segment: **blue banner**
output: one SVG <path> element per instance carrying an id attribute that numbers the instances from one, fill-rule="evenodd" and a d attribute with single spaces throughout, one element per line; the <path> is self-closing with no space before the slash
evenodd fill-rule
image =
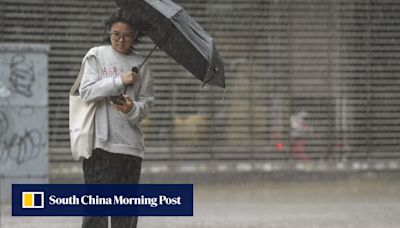
<path id="1" fill-rule="evenodd" d="M 15 216 L 193 216 L 193 184 L 85 184 L 12 184 L 12 215 Z"/>

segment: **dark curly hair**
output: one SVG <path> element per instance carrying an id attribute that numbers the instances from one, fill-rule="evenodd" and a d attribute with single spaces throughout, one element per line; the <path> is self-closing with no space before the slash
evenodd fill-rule
<path id="1" fill-rule="evenodd" d="M 105 35 L 104 42 L 110 44 L 111 42 L 109 34 L 108 34 L 113 24 L 114 24 L 118 22 L 122 22 L 130 25 L 135 32 L 135 37 L 134 44 L 140 43 L 141 42 L 141 38 L 145 35 L 144 28 L 144 24 L 136 19 L 133 15 L 129 14 L 118 8 L 115 12 L 111 14 L 109 18 L 105 21 Z"/>

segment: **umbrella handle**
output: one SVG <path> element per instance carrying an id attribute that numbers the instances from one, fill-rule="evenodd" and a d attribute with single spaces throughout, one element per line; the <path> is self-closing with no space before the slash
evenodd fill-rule
<path id="1" fill-rule="evenodd" d="M 135 72 L 136 73 L 140 72 L 139 71 L 138 67 L 134 66 L 135 67 L 132 67 L 131 71 Z M 126 94 L 126 93 L 128 86 L 125 86 L 124 93 L 122 94 Z"/>

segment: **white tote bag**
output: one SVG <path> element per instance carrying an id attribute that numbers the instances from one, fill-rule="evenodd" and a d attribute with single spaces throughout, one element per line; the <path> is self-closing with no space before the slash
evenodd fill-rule
<path id="1" fill-rule="evenodd" d="M 91 156 L 94 142 L 94 120 L 96 109 L 96 102 L 91 102 L 87 103 L 82 101 L 78 93 L 76 93 L 79 87 L 83 74 L 83 63 L 78 76 L 75 82 L 70 91 L 69 98 L 69 125 L 70 137 L 71 151 L 74 159 L 77 160 L 84 158 L 88 159 Z"/>

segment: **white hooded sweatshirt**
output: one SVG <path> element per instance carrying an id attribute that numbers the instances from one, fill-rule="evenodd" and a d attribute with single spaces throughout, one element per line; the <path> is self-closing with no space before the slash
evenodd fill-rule
<path id="1" fill-rule="evenodd" d="M 134 107 L 129 113 L 125 114 L 115 109 L 110 102 L 109 96 L 116 95 L 123 93 L 125 88 L 122 81 L 121 76 L 131 70 L 133 66 L 138 66 L 143 62 L 144 58 L 139 56 L 133 52 L 129 55 L 125 55 L 118 53 L 109 45 L 91 48 L 85 56 L 82 62 L 84 71 L 83 76 L 79 90 L 81 99 L 86 102 L 97 101 L 97 105 L 95 117 L 95 137 L 94 148 L 99 148 L 114 153 L 127 154 L 143 158 L 144 150 L 144 137 L 139 125 L 141 121 L 149 112 L 154 103 L 153 86 L 153 82 L 150 70 L 146 64 L 139 70 L 139 79 L 134 85 L 128 86 L 126 94 L 131 97 L 134 102 Z"/>

